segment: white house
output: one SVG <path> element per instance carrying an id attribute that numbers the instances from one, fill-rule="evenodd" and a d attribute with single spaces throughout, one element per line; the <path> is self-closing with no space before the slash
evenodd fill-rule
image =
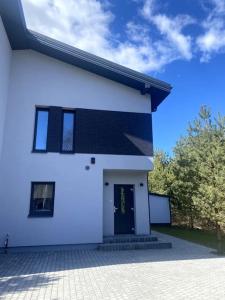
<path id="1" fill-rule="evenodd" d="M 72 47 L 27 29 L 19 0 L 0 0 L 0 7 L 0 223 L 0 247 L 8 233 L 10 246 L 25 246 L 71 244 L 101 243 L 104 237 L 120 234 L 130 234 L 141 235 L 150 233 L 147 173 L 153 169 L 152 159 L 153 155 L 152 134 L 152 114 L 171 91 L 171 85 Z"/>

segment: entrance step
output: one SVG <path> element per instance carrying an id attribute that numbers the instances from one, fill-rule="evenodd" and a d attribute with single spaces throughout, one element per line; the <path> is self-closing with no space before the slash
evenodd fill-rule
<path id="1" fill-rule="evenodd" d="M 160 240 L 160 242 L 156 236 L 148 235 L 119 235 L 115 236 L 108 236 L 104 237 L 103 242 L 103 243 L 98 245 L 98 250 L 105 251 L 130 250 L 145 249 L 167 249 L 172 248 L 172 244 L 169 242 L 164 241 Z"/>
<path id="2" fill-rule="evenodd" d="M 110 236 L 104 237 L 103 242 L 107 244 L 124 243 L 130 243 L 147 242 L 153 242 L 158 241 L 158 238 L 156 236 L 148 235 L 119 235 L 117 236 Z"/>
<path id="3" fill-rule="evenodd" d="M 167 249 L 172 248 L 172 244 L 169 242 L 149 241 L 151 242 L 131 242 L 125 243 L 127 242 L 117 243 L 105 243 L 98 245 L 98 250 L 105 251 L 111 251 L 128 250 L 147 249 Z"/>

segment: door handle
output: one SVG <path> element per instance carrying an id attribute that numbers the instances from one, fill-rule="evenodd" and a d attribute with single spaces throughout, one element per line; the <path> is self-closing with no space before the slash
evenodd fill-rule
<path id="1" fill-rule="evenodd" d="M 134 209 L 132 206 L 131 210 L 135 210 Z"/>
<path id="2" fill-rule="evenodd" d="M 114 213 L 117 213 L 115 212 L 119 209 L 114 206 Z"/>

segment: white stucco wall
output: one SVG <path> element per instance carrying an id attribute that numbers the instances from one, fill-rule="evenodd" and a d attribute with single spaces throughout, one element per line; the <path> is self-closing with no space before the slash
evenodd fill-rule
<path id="1" fill-rule="evenodd" d="M 148 197 L 147 180 L 147 172 L 121 171 L 104 171 L 103 182 L 107 182 L 110 184 L 102 187 L 104 188 L 103 197 L 103 230 L 104 236 L 109 236 L 114 235 L 114 184 L 130 184 L 134 185 L 134 206 L 135 228 L 135 234 L 150 234 L 149 215 Z M 143 186 L 140 186 L 140 182 L 144 184 Z"/>
<path id="2" fill-rule="evenodd" d="M 150 213 L 150 222 L 156 224 L 170 224 L 171 220 L 170 211 L 169 197 L 165 196 L 159 196 L 152 194 L 149 195 Z"/>
<path id="3" fill-rule="evenodd" d="M 1 157 L 3 138 L 4 125 L 6 108 L 8 90 L 9 78 L 10 74 L 11 56 L 12 53 L 10 45 L 5 30 L 1 17 L 0 18 L 0 167 L 1 165 Z"/>
<path id="4" fill-rule="evenodd" d="M 142 96 L 139 91 L 128 87 L 73 66 L 59 61 L 31 50 L 13 52 L 12 88 L 11 100 L 19 103 L 26 108 L 35 105 L 61 105 L 65 107 L 70 107 L 109 110 L 121 111 L 140 112 L 150 113 L 151 109 L 150 100 L 148 95 Z M 17 97 L 13 97 L 15 93 L 17 90 Z"/>
<path id="5" fill-rule="evenodd" d="M 137 91 L 103 78 L 29 50 L 25 51 L 14 51 L 12 59 L 12 66 L 5 126 L 5 136 L 3 148 L 3 164 L 0 172 L 4 174 L 0 190 L 1 207 L 0 214 L 0 246 L 2 246 L 5 235 L 9 233 L 9 246 L 49 245 L 85 243 L 98 243 L 102 241 L 103 233 L 103 170 L 152 170 L 152 161 L 149 157 L 109 155 L 64 154 L 51 153 L 43 154 L 31 153 L 33 138 L 35 114 L 35 105 L 72 107 L 141 112 L 150 112 L 150 98 L 144 97 Z M 28 218 L 30 199 L 31 181 L 56 181 L 54 218 Z M 90 164 L 90 160 L 92 156 L 96 157 L 96 164 L 91 166 L 89 171 L 85 170 L 85 166 Z M 143 231 L 143 225 L 139 224 L 137 228 L 138 232 Z"/>

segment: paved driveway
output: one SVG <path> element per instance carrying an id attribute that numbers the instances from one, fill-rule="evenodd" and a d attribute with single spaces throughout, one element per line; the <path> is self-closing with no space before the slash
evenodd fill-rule
<path id="1" fill-rule="evenodd" d="M 144 299 L 174 299 L 178 300 L 185 299 L 211 299 L 225 299 L 225 258 L 213 256 L 210 249 L 178 239 L 156 233 L 162 237 L 173 242 L 173 248 L 166 250 L 144 250 L 113 252 L 100 252 L 93 250 L 65 250 L 34 253 L 0 254 L 0 299 L 34 300 L 55 299 L 63 300 L 68 299 L 117 299 L 121 300 Z"/>

